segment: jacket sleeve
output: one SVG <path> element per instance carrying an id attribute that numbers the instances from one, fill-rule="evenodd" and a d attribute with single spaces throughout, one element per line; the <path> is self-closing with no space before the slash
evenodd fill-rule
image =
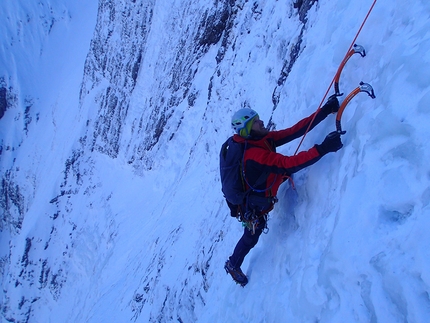
<path id="1" fill-rule="evenodd" d="M 279 153 L 269 151 L 256 148 L 249 149 L 249 153 L 247 161 L 247 167 L 259 169 L 263 167 L 272 173 L 290 175 L 300 170 L 313 164 L 321 159 L 322 155 L 320 155 L 315 147 L 315 146 L 307 151 L 303 151 L 293 156 L 286 156 Z"/>
<path id="2" fill-rule="evenodd" d="M 275 131 L 270 132 L 268 136 L 270 136 L 274 141 L 275 146 L 277 147 L 287 143 L 304 135 L 310 124 L 312 122 L 312 126 L 308 129 L 311 130 L 328 116 L 322 109 L 318 110 L 309 116 L 303 119 L 291 127 L 283 130 Z M 316 115 L 314 120 L 311 122 L 315 115 Z"/>

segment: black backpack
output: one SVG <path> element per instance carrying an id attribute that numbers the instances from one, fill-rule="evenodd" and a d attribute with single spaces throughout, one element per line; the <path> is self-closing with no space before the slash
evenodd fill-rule
<path id="1" fill-rule="evenodd" d="M 238 143 L 233 140 L 232 136 L 221 146 L 220 157 L 220 174 L 223 194 L 228 202 L 233 205 L 242 205 L 247 194 L 245 183 L 243 177 L 242 167 L 244 151 L 244 144 Z"/>
<path id="2" fill-rule="evenodd" d="M 276 197 L 272 198 L 261 197 L 249 193 L 254 192 L 263 192 L 269 190 L 275 181 L 267 188 L 263 190 L 257 190 L 248 183 L 244 177 L 243 166 L 244 152 L 248 143 L 243 144 L 235 142 L 231 136 L 221 147 L 220 156 L 220 174 L 223 193 L 231 212 L 231 216 L 236 217 L 241 208 L 245 212 L 250 209 L 259 210 L 263 210 L 267 209 L 277 201 Z M 255 186 L 265 182 L 270 172 L 267 170 L 261 174 L 254 185 Z M 251 187 L 246 191 L 246 184 Z"/>

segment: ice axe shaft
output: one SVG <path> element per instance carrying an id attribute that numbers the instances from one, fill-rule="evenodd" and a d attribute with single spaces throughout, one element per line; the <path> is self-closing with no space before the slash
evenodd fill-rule
<path id="1" fill-rule="evenodd" d="M 360 56 L 365 58 L 366 54 L 364 47 L 360 45 L 354 44 L 352 48 L 347 53 L 339 66 L 334 79 L 334 84 L 335 94 L 338 96 L 342 96 L 343 94 L 344 93 L 340 93 L 339 86 L 339 82 L 342 71 L 344 67 L 348 61 L 353 55 L 358 53 L 358 54 L 362 55 Z"/>
<path id="2" fill-rule="evenodd" d="M 343 134 L 346 132 L 342 131 L 341 122 L 342 115 L 345 109 L 348 104 L 358 93 L 363 92 L 367 93 L 372 99 L 375 99 L 376 97 L 374 93 L 373 87 L 369 84 L 368 83 L 360 82 L 359 86 L 350 92 L 340 106 L 336 116 L 336 129 L 338 133 Z"/>

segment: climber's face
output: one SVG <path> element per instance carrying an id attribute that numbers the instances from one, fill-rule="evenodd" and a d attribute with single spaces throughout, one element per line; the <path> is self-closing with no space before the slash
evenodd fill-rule
<path id="1" fill-rule="evenodd" d="M 258 116 L 257 116 L 254 121 L 252 126 L 251 129 L 257 136 L 264 136 L 268 134 L 269 130 L 264 126 L 264 122 L 261 120 L 260 120 Z"/>

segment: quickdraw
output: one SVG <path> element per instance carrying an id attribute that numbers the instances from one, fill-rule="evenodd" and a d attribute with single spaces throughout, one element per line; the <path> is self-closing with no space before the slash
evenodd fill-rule
<path id="1" fill-rule="evenodd" d="M 265 213 L 264 214 L 258 215 L 250 215 L 249 213 L 247 217 L 241 217 L 240 222 L 242 222 L 242 226 L 247 228 L 251 233 L 253 235 L 255 234 L 256 230 L 260 223 L 259 219 L 264 218 L 265 224 L 265 226 L 262 233 L 267 234 L 269 230 L 267 226 L 268 215 L 269 214 Z"/>

